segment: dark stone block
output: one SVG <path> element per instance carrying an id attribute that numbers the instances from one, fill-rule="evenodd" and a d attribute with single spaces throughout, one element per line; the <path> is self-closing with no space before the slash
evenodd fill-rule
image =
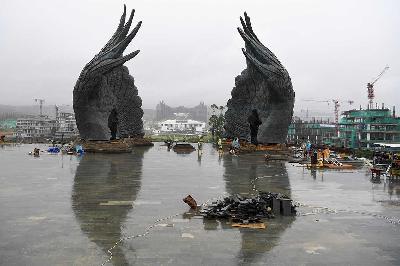
<path id="1" fill-rule="evenodd" d="M 288 199 L 281 199 L 281 214 L 284 216 L 288 216 L 292 215 L 292 200 Z"/>
<path id="2" fill-rule="evenodd" d="M 279 215 L 281 211 L 280 212 L 281 208 L 281 203 L 279 199 L 275 198 L 273 198 L 272 203 L 272 210 L 275 215 Z"/>

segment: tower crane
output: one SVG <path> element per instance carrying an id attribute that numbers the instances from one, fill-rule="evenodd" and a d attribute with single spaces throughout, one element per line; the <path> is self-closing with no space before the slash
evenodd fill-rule
<path id="1" fill-rule="evenodd" d="M 307 99 L 302 101 L 317 102 L 325 102 L 329 105 L 331 103 L 335 104 L 334 105 L 335 123 L 336 130 L 337 134 L 338 137 L 339 135 L 339 111 L 340 103 L 344 103 L 345 102 L 349 104 L 350 105 L 351 105 L 355 102 L 352 100 L 341 100 L 337 99 L 323 100 L 319 100 Z"/>
<path id="2" fill-rule="evenodd" d="M 42 99 L 35 98 L 34 100 L 35 102 L 39 102 L 40 110 L 40 116 L 44 116 L 43 115 L 42 111 L 43 105 L 45 101 L 46 100 Z"/>
<path id="3" fill-rule="evenodd" d="M 53 105 L 55 106 L 55 110 L 56 120 L 58 119 L 59 115 L 59 106 L 57 105 Z"/>
<path id="4" fill-rule="evenodd" d="M 372 82 L 368 83 L 367 82 L 368 97 L 369 101 L 369 105 L 368 105 L 370 109 L 373 109 L 373 100 L 375 95 L 374 94 L 374 85 L 384 74 L 389 68 L 389 66 L 386 66 L 380 73 Z"/>

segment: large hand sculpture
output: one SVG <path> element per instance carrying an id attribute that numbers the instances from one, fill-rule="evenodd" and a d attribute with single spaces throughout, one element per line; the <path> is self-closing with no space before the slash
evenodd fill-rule
<path id="1" fill-rule="evenodd" d="M 86 139 L 104 140 L 110 138 L 110 130 L 108 126 L 109 118 L 111 114 L 118 116 L 113 120 L 118 121 L 117 130 L 117 136 L 122 137 L 143 135 L 143 121 L 142 123 L 143 110 L 141 109 L 142 101 L 134 84 L 134 78 L 130 75 L 127 67 L 123 66 L 124 63 L 137 55 L 139 50 L 123 56 L 123 52 L 135 36 L 143 22 L 139 22 L 133 30 L 128 34 L 134 14 L 134 9 L 132 11 L 126 24 L 125 25 L 126 11 L 125 5 L 117 30 L 108 42 L 101 50 L 83 69 L 74 88 L 73 97 L 73 105 L 75 113 L 77 125 L 81 138 Z"/>
<path id="2" fill-rule="evenodd" d="M 253 31 L 249 17 L 244 12 L 244 19 L 240 18 L 243 29 L 238 28 L 239 33 L 245 42 L 245 49 L 242 50 L 246 58 L 247 67 L 240 75 L 235 78 L 235 86 L 231 93 L 232 97 L 227 104 L 228 109 L 225 115 L 225 135 L 231 138 L 238 137 L 250 139 L 250 127 L 248 119 L 254 110 L 257 110 L 258 115 L 262 123 L 258 129 L 257 138 L 259 143 L 281 143 L 285 142 L 289 125 L 292 119 L 295 94 L 293 90 L 291 80 L 287 71 L 273 53 L 261 43 Z"/>

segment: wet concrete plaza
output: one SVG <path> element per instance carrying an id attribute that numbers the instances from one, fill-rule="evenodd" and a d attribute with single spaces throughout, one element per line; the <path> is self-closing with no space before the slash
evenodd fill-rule
<path id="1" fill-rule="evenodd" d="M 349 171 L 311 171 L 288 163 L 265 163 L 262 154 L 241 155 L 235 158 L 229 155 L 220 156 L 210 145 L 206 145 L 201 156 L 196 151 L 189 154 L 178 154 L 158 144 L 151 148 L 136 148 L 132 154 L 86 154 L 82 157 L 42 154 L 38 159 L 26 154 L 33 149 L 34 145 L 0 146 L 0 265 L 100 265 L 107 261 L 106 265 L 400 265 L 400 183 L 383 180 L 379 183 L 372 183 L 367 170 L 363 168 Z M 182 200 L 189 193 L 200 203 L 228 194 L 237 193 L 245 195 L 254 193 L 253 187 L 261 191 L 283 192 L 302 204 L 296 217 L 279 217 L 266 221 L 267 229 L 238 229 L 223 221 L 204 220 L 188 214 L 189 208 Z M 173 217 L 158 222 L 143 237 L 129 238 L 142 233 L 158 219 L 169 216 Z M 109 263 L 109 249 L 121 239 L 119 245 L 112 249 L 113 256 Z"/>

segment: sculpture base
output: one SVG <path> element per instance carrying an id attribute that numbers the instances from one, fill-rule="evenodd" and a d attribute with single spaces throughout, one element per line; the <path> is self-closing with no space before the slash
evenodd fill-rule
<path id="1" fill-rule="evenodd" d="M 85 152 L 90 153 L 132 153 L 133 147 L 144 146 L 153 146 L 154 144 L 146 139 L 139 137 L 135 138 L 131 138 L 112 140 L 108 141 L 102 140 L 95 141 L 97 140 L 83 141 L 83 140 L 76 143 L 82 145 Z"/>
<path id="2" fill-rule="evenodd" d="M 132 138 L 127 138 L 123 139 L 123 141 L 132 147 L 149 146 L 154 146 L 154 144 L 149 140 L 145 138 L 141 137 L 130 137 Z"/>
<path id="3" fill-rule="evenodd" d="M 270 145 L 260 144 L 256 145 L 249 143 L 241 143 L 240 152 L 249 152 L 262 151 L 272 153 L 284 153 L 289 152 L 288 148 L 283 144 L 268 144 Z"/>
<path id="4" fill-rule="evenodd" d="M 263 151 L 261 152 L 266 152 L 269 154 L 275 154 L 290 155 L 290 151 L 286 145 L 284 144 L 261 144 L 255 145 L 248 142 L 242 141 L 240 141 L 240 146 L 239 153 L 247 153 L 258 152 Z M 222 143 L 224 151 L 228 151 L 231 146 L 231 141 L 226 141 Z"/>

